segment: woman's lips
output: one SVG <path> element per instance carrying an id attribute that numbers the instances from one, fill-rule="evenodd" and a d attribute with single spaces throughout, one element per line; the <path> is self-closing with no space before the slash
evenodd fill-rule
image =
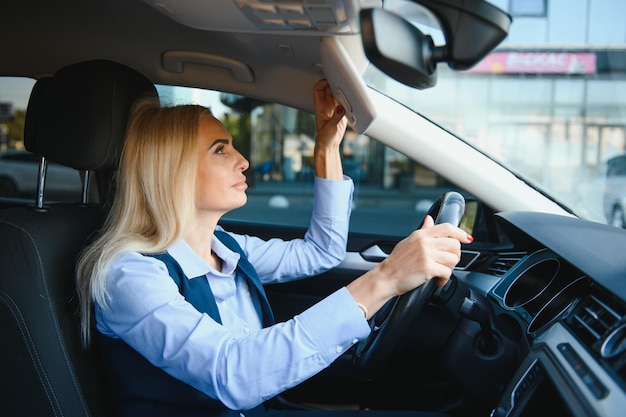
<path id="1" fill-rule="evenodd" d="M 245 179 L 233 185 L 233 188 L 239 189 L 243 189 L 244 190 L 248 188 L 248 186 L 246 181 Z"/>

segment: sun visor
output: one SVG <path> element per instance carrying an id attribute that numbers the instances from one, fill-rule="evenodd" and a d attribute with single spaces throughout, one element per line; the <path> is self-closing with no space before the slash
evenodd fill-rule
<path id="1" fill-rule="evenodd" d="M 339 39 L 330 37 L 321 39 L 321 57 L 324 76 L 328 80 L 336 100 L 344 107 L 349 125 L 358 133 L 364 133 L 376 116 L 373 104 L 368 94 L 368 88 L 362 78 L 363 73 L 367 65 L 367 60 L 363 57 L 356 65 Z"/>

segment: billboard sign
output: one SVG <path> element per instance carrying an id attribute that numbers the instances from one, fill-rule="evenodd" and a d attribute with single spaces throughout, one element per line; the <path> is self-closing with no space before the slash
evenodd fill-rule
<path id="1" fill-rule="evenodd" d="M 596 54 L 588 52 L 493 52 L 467 72 L 476 73 L 517 74 L 596 74 Z"/>

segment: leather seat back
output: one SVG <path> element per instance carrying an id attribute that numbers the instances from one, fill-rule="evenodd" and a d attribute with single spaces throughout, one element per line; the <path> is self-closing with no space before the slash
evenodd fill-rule
<path id="1" fill-rule="evenodd" d="M 95 347 L 86 350 L 80 345 L 78 303 L 75 287 L 75 265 L 81 251 L 102 225 L 106 210 L 103 204 L 82 204 L 64 203 L 17 207 L 0 211 L 0 370 L 0 401 L 5 416 L 105 416 L 112 415 Z M 53 77 L 40 79 L 35 85 L 28 105 L 25 130 L 25 145 L 28 150 L 75 169 L 111 172 L 115 169 L 123 142 L 129 111 L 135 101 L 144 95 L 157 96 L 156 89 L 150 81 L 132 69 L 113 62 L 98 60 L 71 65 L 58 71 Z"/>

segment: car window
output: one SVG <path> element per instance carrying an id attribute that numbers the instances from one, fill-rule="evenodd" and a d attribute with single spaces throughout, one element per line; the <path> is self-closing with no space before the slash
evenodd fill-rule
<path id="1" fill-rule="evenodd" d="M 313 203 L 313 152 L 315 132 L 315 122 L 312 114 L 282 105 L 215 91 L 158 85 L 160 100 L 165 104 L 196 103 L 210 107 L 215 116 L 223 122 L 233 137 L 235 146 L 250 162 L 248 177 L 248 204 L 227 214 L 226 219 L 251 221 L 274 225 L 308 226 Z M 404 236 L 416 228 L 431 205 L 444 191 L 457 188 L 432 171 L 414 162 L 402 154 L 368 137 L 348 129 L 342 145 L 344 173 L 353 179 L 355 186 L 352 217 L 350 227 L 353 232 L 373 233 Z M 0 198 L 35 199 L 39 157 L 24 150 L 23 131 L 27 102 L 34 83 L 32 79 L 0 76 Z M 49 162 L 46 183 L 46 200 L 75 200 L 80 197 L 81 184 L 79 174 L 75 170 Z"/>
<path id="2" fill-rule="evenodd" d="M 260 222 L 276 225 L 308 226 L 313 203 L 313 153 L 315 133 L 315 122 L 313 114 L 278 104 L 265 102 L 219 92 L 158 85 L 161 101 L 170 104 L 195 103 L 210 107 L 215 116 L 221 120 L 232 135 L 235 146 L 250 162 L 248 173 L 248 204 L 227 214 L 226 219 Z M 347 129 L 341 151 L 345 174 L 354 179 L 355 187 L 350 229 L 354 232 L 375 233 L 405 236 L 417 227 L 432 204 L 443 192 L 456 188 L 434 172 L 414 162 L 404 155 L 368 137 Z"/>
<path id="3" fill-rule="evenodd" d="M 24 126 L 27 104 L 32 89 L 35 83 L 34 79 L 19 77 L 0 77 L 0 199 L 24 199 L 34 201 L 36 194 L 36 190 L 40 157 L 24 149 Z M 47 171 L 45 190 L 46 201 L 76 201 L 81 197 L 82 184 L 78 171 L 49 161 Z"/>

